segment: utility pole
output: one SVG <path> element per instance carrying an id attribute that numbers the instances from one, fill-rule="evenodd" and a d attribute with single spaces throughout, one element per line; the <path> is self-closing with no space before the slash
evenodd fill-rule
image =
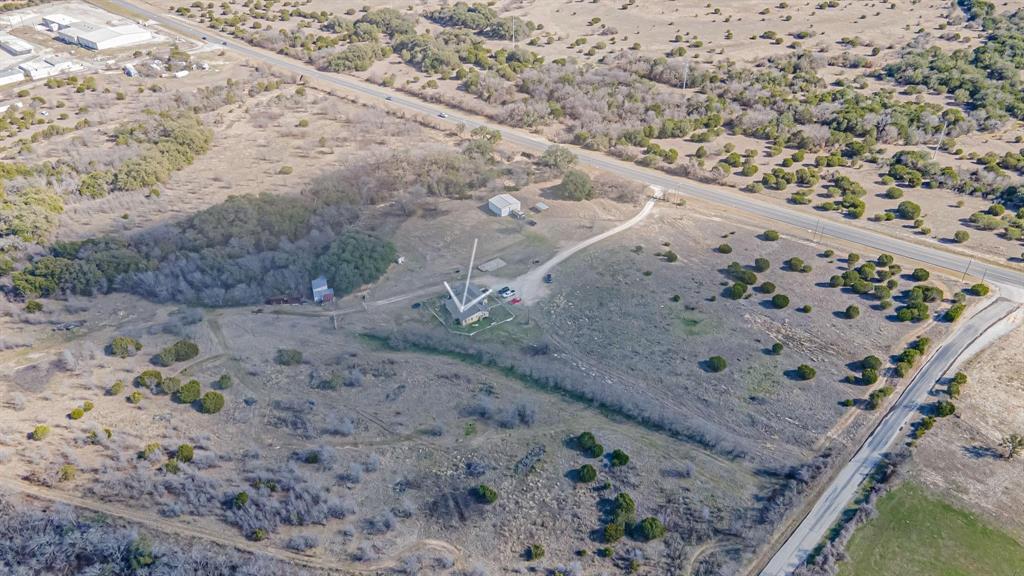
<path id="1" fill-rule="evenodd" d="M 941 146 L 948 125 L 948 121 L 944 121 L 943 127 L 939 138 L 935 148 L 932 153 L 932 159 L 934 160 L 936 154 L 938 150 Z"/>
<path id="2" fill-rule="evenodd" d="M 965 270 L 961 279 L 961 281 L 964 281 L 972 263 L 973 263 L 973 258 L 971 258 Z"/>
<path id="3" fill-rule="evenodd" d="M 513 14 L 512 19 L 512 32 L 513 50 L 516 50 L 517 47 L 515 29 L 515 17 Z"/>
<path id="4" fill-rule="evenodd" d="M 689 60 L 684 60 L 683 80 L 683 84 L 682 89 L 685 90 L 687 86 L 689 67 Z"/>

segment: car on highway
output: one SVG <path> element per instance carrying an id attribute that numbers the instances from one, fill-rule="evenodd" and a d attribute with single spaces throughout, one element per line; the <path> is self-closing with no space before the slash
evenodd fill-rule
<path id="1" fill-rule="evenodd" d="M 439 114 L 438 112 L 438 117 L 442 118 L 446 118 L 449 116 L 444 112 L 440 112 Z"/>
<path id="2" fill-rule="evenodd" d="M 389 95 L 387 95 L 383 98 L 387 101 L 392 101 L 393 99 L 393 97 Z"/>
<path id="3" fill-rule="evenodd" d="M 205 35 L 204 35 L 200 38 L 205 41 L 206 40 L 209 38 Z"/>

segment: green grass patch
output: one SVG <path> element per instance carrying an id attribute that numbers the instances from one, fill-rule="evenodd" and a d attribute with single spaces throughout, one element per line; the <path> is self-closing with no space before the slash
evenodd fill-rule
<path id="1" fill-rule="evenodd" d="M 839 576 L 875 576 L 883 574 L 906 576 L 1019 576 L 1024 573 L 1024 546 L 1005 533 L 986 525 L 972 514 L 957 508 L 934 496 L 918 485 L 907 481 L 878 500 L 878 516 L 857 530 L 847 546 L 849 560 L 840 565 Z"/>
<path id="2" fill-rule="evenodd" d="M 717 322 L 703 314 L 691 311 L 680 311 L 673 314 L 673 332 L 677 335 L 687 337 L 703 336 L 714 331 L 718 324 Z"/>

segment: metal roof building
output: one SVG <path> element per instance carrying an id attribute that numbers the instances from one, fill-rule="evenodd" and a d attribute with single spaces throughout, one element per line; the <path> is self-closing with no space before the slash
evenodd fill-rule
<path id="1" fill-rule="evenodd" d="M 19 38 L 6 34 L 0 34 L 0 48 L 14 56 L 21 56 L 31 54 L 33 50 L 33 46 Z"/>
<path id="2" fill-rule="evenodd" d="M 0 70 L 0 86 L 12 84 L 24 80 L 25 78 L 24 72 L 18 68 L 8 68 Z"/>
<path id="3" fill-rule="evenodd" d="M 102 27 L 92 31 L 77 34 L 78 44 L 86 48 L 98 51 L 132 45 L 152 40 L 152 33 L 143 27 L 133 24 L 128 24 L 107 28 Z"/>
<path id="4" fill-rule="evenodd" d="M 520 201 L 508 194 L 500 194 L 490 198 L 488 205 L 489 209 L 495 214 L 503 217 L 508 216 L 514 211 L 520 210 Z"/>
<path id="5" fill-rule="evenodd" d="M 53 30 L 58 30 L 72 25 L 76 21 L 72 18 L 62 13 L 52 13 L 54 14 L 44 15 L 42 19 L 43 25 Z"/>

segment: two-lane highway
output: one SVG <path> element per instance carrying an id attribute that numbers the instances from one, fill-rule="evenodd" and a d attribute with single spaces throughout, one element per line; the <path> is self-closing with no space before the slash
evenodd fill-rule
<path id="1" fill-rule="evenodd" d="M 761 572 L 761 576 L 786 576 L 798 567 L 824 538 L 827 532 L 839 519 L 845 509 L 854 498 L 862 482 L 880 462 L 890 447 L 904 432 L 904 427 L 926 401 L 932 388 L 956 363 L 978 338 L 1018 308 L 1016 303 L 1003 299 L 998 299 L 968 319 L 944 341 L 921 369 L 858 451 L 821 495 L 813 508 Z"/>
<path id="2" fill-rule="evenodd" d="M 574 150 L 582 163 L 626 178 L 746 212 L 828 236 L 959 273 L 967 272 L 989 282 L 1016 287 L 1024 287 L 1024 274 L 1020 267 L 1014 268 L 983 262 L 934 246 L 900 239 L 840 222 L 826 220 L 816 215 L 763 201 L 752 195 L 725 188 L 709 186 L 618 160 L 602 154 L 578 148 Z M 105 0 L 127 11 L 137 13 L 183 35 L 200 38 L 205 36 L 231 50 L 247 57 L 349 91 L 382 100 L 384 104 L 433 117 L 445 116 L 445 120 L 472 128 L 482 125 L 500 131 L 504 140 L 530 150 L 541 152 L 554 143 L 537 135 L 493 123 L 484 118 L 457 111 L 442 105 L 427 103 L 393 90 L 352 77 L 320 71 L 304 63 L 235 41 L 178 17 L 137 1 L 119 0 Z"/>

